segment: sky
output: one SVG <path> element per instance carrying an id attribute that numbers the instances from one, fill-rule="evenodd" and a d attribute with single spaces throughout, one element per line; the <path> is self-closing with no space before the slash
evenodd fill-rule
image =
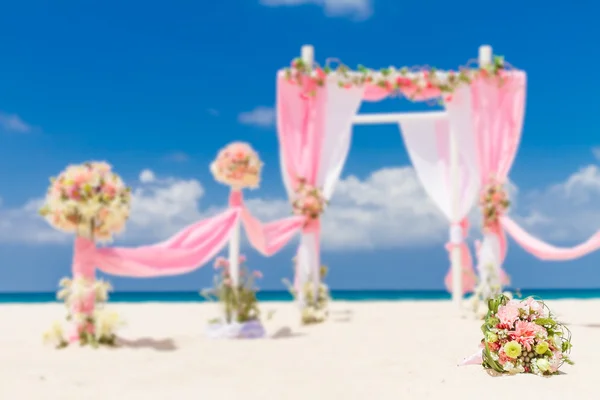
<path id="1" fill-rule="evenodd" d="M 444 69 L 455 68 L 477 58 L 478 46 L 489 44 L 512 65 L 528 72 L 527 104 L 522 143 L 510 176 L 515 191 L 511 213 L 529 232 L 550 243 L 570 246 L 585 240 L 600 227 L 600 106 L 596 95 L 600 90 L 595 64 L 600 55 L 596 41 L 600 28 L 595 18 L 600 8 L 588 1 L 555 5 L 534 1 L 474 2 L 370 0 L 247 0 L 146 2 L 105 0 L 25 1 L 4 3 L 0 17 L 1 54 L 0 73 L 0 292 L 54 291 L 60 278 L 69 274 L 73 238 L 53 231 L 36 213 L 51 177 L 69 164 L 106 159 L 133 189 L 132 217 L 125 232 L 114 244 L 132 246 L 162 241 L 177 230 L 226 206 L 227 188 L 215 182 L 207 168 L 219 149 L 233 140 L 250 142 L 265 163 L 261 189 L 246 192 L 250 207 L 264 222 L 290 214 L 280 176 L 274 111 L 276 71 L 298 56 L 302 44 L 314 44 L 318 63 L 334 57 L 351 66 L 362 64 L 372 68 L 429 65 Z M 441 289 L 449 263 L 443 245 L 447 237 L 447 224 L 424 193 L 412 169 L 397 126 L 356 126 L 349 158 L 324 220 L 322 262 L 330 267 L 329 285 L 335 289 Z M 542 262 L 524 252 L 511 240 L 505 267 L 517 288 L 600 288 L 600 252 L 572 262 Z M 151 279 L 108 278 L 118 291 L 193 291 L 210 285 L 214 271 L 210 265 L 186 276 Z M 263 289 L 283 289 L 281 279 L 292 275 L 293 244 L 269 259 L 244 246 L 250 268 L 264 272 Z M 361 112 L 427 110 L 431 106 L 395 99 L 361 106 Z M 471 242 L 481 235 L 476 228 L 471 230 Z"/>

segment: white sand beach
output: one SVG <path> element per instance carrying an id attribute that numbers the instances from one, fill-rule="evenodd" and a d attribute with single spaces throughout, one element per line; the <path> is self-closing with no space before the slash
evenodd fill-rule
<path id="1" fill-rule="evenodd" d="M 334 302 L 331 307 L 332 317 L 327 323 L 310 327 L 299 327 L 297 309 L 290 303 L 262 303 L 263 311 L 276 310 L 273 318 L 265 323 L 271 338 L 259 340 L 210 340 L 203 335 L 207 319 L 215 316 L 217 306 L 210 304 L 108 304 L 109 308 L 119 312 L 129 324 L 119 332 L 125 343 L 118 349 L 95 349 L 72 347 L 59 351 L 41 344 L 41 335 L 54 321 L 63 317 L 63 307 L 57 304 L 33 305 L 0 305 L 0 360 L 0 400 L 139 399 L 291 400 L 324 399 L 362 400 L 437 399 L 505 399 L 511 392 L 520 398 L 573 399 L 597 399 L 597 369 L 600 358 L 600 300 L 564 300 L 547 302 L 561 320 L 569 323 L 573 334 L 572 358 L 576 366 L 563 366 L 563 374 L 545 379 L 532 375 L 491 377 L 478 366 L 457 367 L 458 360 L 475 352 L 481 336 L 479 320 L 456 317 L 450 302 L 376 302 L 358 303 Z"/>

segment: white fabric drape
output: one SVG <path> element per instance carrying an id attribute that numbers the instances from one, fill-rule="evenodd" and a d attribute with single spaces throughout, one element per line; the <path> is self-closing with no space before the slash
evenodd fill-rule
<path id="1" fill-rule="evenodd" d="M 447 119 L 438 120 L 430 119 L 414 119 L 401 122 L 400 126 L 403 138 L 410 158 L 419 179 L 429 197 L 450 222 L 457 223 L 469 214 L 475 203 L 480 186 L 476 155 L 472 137 L 471 121 L 470 92 L 462 90 L 456 93 L 454 101 L 447 108 L 448 115 Z M 459 215 L 453 215 L 452 204 L 452 197 L 453 189 L 450 174 L 450 162 L 449 141 L 451 133 L 456 135 L 459 154 L 459 173 L 460 185 L 457 189 L 459 194 L 460 208 Z M 450 238 L 456 241 L 460 235 L 450 233 Z"/>
<path id="2" fill-rule="evenodd" d="M 352 121 L 360 106 L 365 88 L 354 87 L 350 88 L 341 88 L 335 84 L 328 84 L 327 89 L 326 122 L 326 134 L 321 150 L 319 172 L 317 178 L 316 186 L 321 189 L 326 200 L 330 200 L 343 169 L 351 145 Z M 298 269 L 300 273 L 300 282 L 306 282 L 307 277 L 311 275 L 317 291 L 320 278 L 319 274 L 320 266 L 320 240 L 318 236 L 312 233 L 302 233 L 297 257 Z M 283 158 L 280 160 L 284 184 L 289 198 L 292 199 L 295 193 L 286 174 L 285 164 Z"/>

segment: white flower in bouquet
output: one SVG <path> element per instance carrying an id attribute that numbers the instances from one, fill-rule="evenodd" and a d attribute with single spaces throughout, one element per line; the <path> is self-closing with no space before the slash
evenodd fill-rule
<path id="1" fill-rule="evenodd" d="M 76 234 L 98 242 L 104 242 L 112 240 L 113 236 L 122 231 L 129 216 L 130 202 L 130 188 L 126 187 L 120 177 L 112 172 L 110 165 L 104 162 L 89 162 L 81 165 L 71 165 L 56 178 L 51 179 L 51 184 L 47 192 L 44 204 L 40 210 L 40 214 L 55 228 L 62 231 Z"/>

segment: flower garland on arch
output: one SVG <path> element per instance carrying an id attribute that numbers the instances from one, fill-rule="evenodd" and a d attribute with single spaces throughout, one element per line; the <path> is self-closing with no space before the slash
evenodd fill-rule
<path id="1" fill-rule="evenodd" d="M 306 225 L 318 220 L 323 212 L 327 204 L 327 202 L 320 189 L 310 184 L 303 178 L 299 178 L 292 205 L 294 215 L 304 215 L 307 219 Z"/>
<path id="2" fill-rule="evenodd" d="M 506 82 L 507 78 L 508 65 L 502 56 L 494 56 L 491 64 L 475 68 L 465 67 L 460 67 L 458 71 L 444 71 L 429 67 L 405 67 L 398 69 L 392 67 L 376 70 L 359 65 L 355 72 L 345 65 L 340 63 L 335 69 L 327 65 L 323 69 L 319 66 L 313 67 L 304 62 L 301 58 L 297 58 L 292 61 L 291 66 L 283 71 L 285 78 L 291 83 L 305 86 L 308 96 L 316 96 L 316 87 L 323 87 L 328 77 L 335 77 L 339 86 L 346 88 L 370 84 L 386 90 L 391 93 L 398 92 L 413 101 L 427 100 L 440 97 L 442 101 L 450 101 L 454 92 L 461 86 L 470 84 L 476 79 L 481 78 L 493 80 L 500 86 Z"/>
<path id="3" fill-rule="evenodd" d="M 479 204 L 481 208 L 483 223 L 483 228 L 485 232 L 495 231 L 498 229 L 500 217 L 505 214 L 510 206 L 508 195 L 502 183 L 497 180 L 496 178 L 492 177 L 481 193 Z"/>

